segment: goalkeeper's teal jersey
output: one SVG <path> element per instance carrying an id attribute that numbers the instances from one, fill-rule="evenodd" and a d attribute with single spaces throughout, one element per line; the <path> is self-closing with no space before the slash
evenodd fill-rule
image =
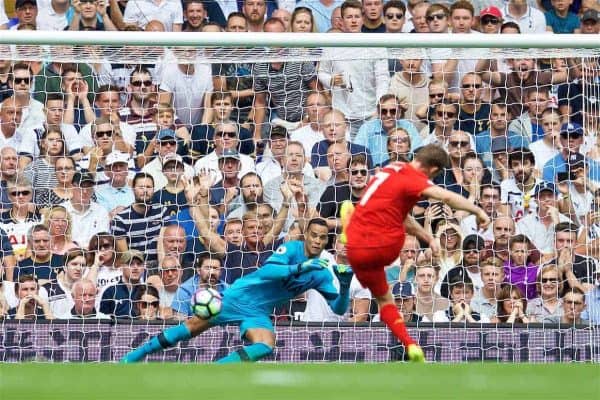
<path id="1" fill-rule="evenodd" d="M 223 301 L 230 307 L 247 311 L 251 309 L 269 314 L 273 311 L 273 308 L 283 304 L 310 289 L 318 290 L 327 300 L 335 300 L 338 296 L 338 290 L 334 287 L 332 273 L 327 269 L 309 271 L 301 274 L 286 274 L 282 277 L 282 269 L 289 271 L 289 265 L 295 266 L 304 262 L 308 259 L 304 252 L 304 241 L 293 241 L 282 244 L 260 269 L 235 281 L 223 294 Z"/>

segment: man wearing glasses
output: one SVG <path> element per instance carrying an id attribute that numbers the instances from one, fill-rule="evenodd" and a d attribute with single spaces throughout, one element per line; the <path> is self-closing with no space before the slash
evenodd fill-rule
<path id="1" fill-rule="evenodd" d="M 168 181 L 165 173 L 167 173 L 167 164 L 168 160 L 174 160 L 179 142 L 175 131 L 171 129 L 161 129 L 156 138 L 156 148 L 158 155 L 152 161 L 145 165 L 142 171 L 151 175 L 154 179 L 155 190 L 157 191 L 166 186 Z M 184 176 L 189 177 L 194 177 L 194 170 L 192 166 L 186 163 L 179 157 L 179 165 L 183 170 Z M 171 165 L 171 172 L 175 166 Z"/>
<path id="2" fill-rule="evenodd" d="M 212 182 L 217 183 L 223 178 L 219 168 L 219 160 L 226 149 L 237 152 L 239 141 L 239 133 L 237 124 L 228 122 L 223 123 L 218 123 L 215 127 L 214 136 L 212 145 L 215 149 L 210 153 L 196 162 L 194 168 L 197 174 L 203 170 L 207 170 L 211 174 Z M 255 172 L 255 167 L 253 159 L 247 155 L 243 154 L 237 154 L 240 162 L 240 167 L 239 176 L 240 178 L 249 172 Z"/>
<path id="3" fill-rule="evenodd" d="M 410 136 L 413 150 L 421 146 L 422 141 L 418 132 L 413 123 L 404 118 L 405 109 L 399 98 L 392 94 L 386 94 L 380 98 L 377 109 L 379 117 L 363 124 L 360 129 L 353 144 L 360 145 L 366 147 L 369 151 L 374 165 L 380 165 L 389 159 L 389 155 L 387 149 L 387 139 L 389 132 L 398 127 L 405 129 Z"/>

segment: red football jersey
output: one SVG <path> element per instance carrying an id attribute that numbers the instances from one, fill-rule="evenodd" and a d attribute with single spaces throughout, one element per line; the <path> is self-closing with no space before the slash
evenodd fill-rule
<path id="1" fill-rule="evenodd" d="M 369 183 L 360 201 L 356 206 L 347 229 L 348 246 L 367 247 L 380 247 L 389 245 L 398 244 L 398 240 L 405 236 L 404 222 L 406 215 L 411 212 L 414 205 L 421 199 L 423 190 L 433 185 L 428 176 L 417 170 L 408 163 L 395 162 L 388 165 L 375 175 Z"/>

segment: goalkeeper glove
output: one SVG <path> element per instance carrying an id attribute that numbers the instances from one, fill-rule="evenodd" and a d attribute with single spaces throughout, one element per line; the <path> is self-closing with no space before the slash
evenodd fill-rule
<path id="1" fill-rule="evenodd" d="M 353 276 L 353 272 L 352 268 L 348 265 L 342 264 L 338 264 L 333 266 L 333 270 L 340 283 L 340 285 L 345 287 L 349 287 Z"/>
<path id="2" fill-rule="evenodd" d="M 301 274 L 310 271 L 323 269 L 327 267 L 328 263 L 327 259 L 318 258 L 314 258 L 306 261 L 297 265 L 295 269 L 297 269 L 291 273 L 297 274 Z"/>

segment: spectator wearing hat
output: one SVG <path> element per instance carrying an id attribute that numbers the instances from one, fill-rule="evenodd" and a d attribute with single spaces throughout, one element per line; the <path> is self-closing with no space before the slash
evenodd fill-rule
<path id="1" fill-rule="evenodd" d="M 196 162 L 194 168 L 196 174 L 204 170 L 208 171 L 211 175 L 213 182 L 217 183 L 223 179 L 223 176 L 219 169 L 219 163 L 220 157 L 226 149 L 237 153 L 240 163 L 240 168 L 238 176 L 241 177 L 247 173 L 255 171 L 255 166 L 254 161 L 249 155 L 241 154 L 237 151 L 239 143 L 239 133 L 237 124 L 226 122 L 215 124 L 214 130 L 213 151 Z"/>
<path id="2" fill-rule="evenodd" d="M 416 296 L 412 284 L 408 282 L 396 282 L 392 288 L 392 294 L 395 303 L 405 322 L 411 323 L 428 322 L 432 322 L 428 318 L 418 314 L 416 311 Z M 380 318 L 379 313 L 373 317 L 373 322 L 379 322 Z"/>
<path id="3" fill-rule="evenodd" d="M 275 125 L 270 128 L 268 144 L 268 149 L 266 149 L 262 156 L 256 158 L 256 171 L 264 183 L 268 182 L 272 179 L 282 174 L 283 164 L 283 160 L 289 139 L 289 133 L 285 127 Z"/>
<path id="4" fill-rule="evenodd" d="M 8 29 L 14 30 L 18 30 L 20 25 L 30 25 L 35 27 L 37 22 L 38 11 L 37 0 L 16 0 L 15 5 L 16 23 L 13 23 Z"/>
<path id="5" fill-rule="evenodd" d="M 467 276 L 464 280 L 460 278 L 457 280 L 449 282 L 449 294 L 451 302 L 450 306 L 445 310 L 436 311 L 433 316 L 432 321 L 435 322 L 441 322 L 486 323 L 490 321 L 487 318 L 483 317 L 478 313 L 472 310 L 471 303 L 474 293 L 474 289 L 473 284 Z"/>
<path id="6" fill-rule="evenodd" d="M 168 208 L 168 212 L 169 216 L 176 215 L 182 208 L 187 207 L 187 201 L 184 192 L 184 177 L 189 178 L 186 174 L 186 167 L 190 168 L 193 177 L 193 169 L 190 165 L 185 164 L 182 157 L 175 153 L 168 153 L 161 158 L 162 164 L 162 175 L 166 178 L 167 182 L 165 186 L 155 192 L 153 197 L 152 202 L 157 204 L 161 204 Z"/>
<path id="7" fill-rule="evenodd" d="M 573 221 L 580 225 L 584 225 L 586 215 L 590 212 L 594 198 L 591 185 L 586 176 L 585 166 L 585 157 L 577 152 L 572 158 L 567 166 L 567 172 L 557 174 L 557 188 L 562 195 L 561 210 L 572 217 Z"/>
<path id="8" fill-rule="evenodd" d="M 562 152 L 550 160 L 545 164 L 542 173 L 543 179 L 548 182 L 556 182 L 557 174 L 567 172 L 568 164 L 581 161 L 581 150 L 584 139 L 584 130 L 581 125 L 573 123 L 562 124 L 560 132 L 560 143 L 562 147 Z M 600 182 L 600 162 L 590 159 L 584 157 L 585 165 L 587 169 L 587 176 L 591 181 Z"/>
<path id="9" fill-rule="evenodd" d="M 150 263 L 149 267 L 155 267 L 157 259 L 157 249 L 158 237 L 162 227 L 167 218 L 168 209 L 161 204 L 152 203 L 152 199 L 154 192 L 154 182 L 152 176 L 143 172 L 136 174 L 132 182 L 132 186 L 134 195 L 134 201 L 132 205 L 122 211 L 115 216 L 111 223 L 111 232 L 116 238 L 116 250 L 123 253 L 129 249 L 137 250 L 146 256 L 145 262 Z"/>
<path id="10" fill-rule="evenodd" d="M 129 171 L 129 167 L 132 163 L 131 159 L 129 154 L 117 151 L 113 151 L 106 157 L 104 173 L 108 180 L 108 184 L 97 187 L 96 192 L 96 200 L 105 210 L 109 212 L 111 218 L 133 203 L 134 199 L 133 192 L 128 181 Z"/>
<path id="11" fill-rule="evenodd" d="M 114 318 L 135 318 L 138 314 L 136 309 L 133 305 L 133 301 L 136 297 L 136 291 L 139 290 L 139 286 L 143 283 L 146 269 L 143 252 L 135 250 L 127 250 L 121 254 L 117 261 L 120 269 L 122 270 L 122 277 L 120 282 L 112 286 L 107 287 L 103 293 L 100 303 L 100 312 L 109 315 Z"/>
<path id="12" fill-rule="evenodd" d="M 492 157 L 491 169 L 492 173 L 492 180 L 496 182 L 501 182 L 504 180 L 509 178 L 508 156 L 513 150 L 506 137 L 496 137 L 491 140 L 490 150 Z"/>
<path id="13" fill-rule="evenodd" d="M 518 233 L 526 235 L 531 241 L 542 253 L 549 254 L 554 254 L 554 226 L 561 222 L 572 222 L 569 218 L 559 212 L 557 200 L 557 191 L 554 184 L 546 182 L 540 182 L 536 186 L 533 196 L 537 204 L 536 211 L 528 214 L 518 221 L 516 228 Z"/>
<path id="14" fill-rule="evenodd" d="M 512 177 L 501 181 L 501 198 L 502 206 L 500 210 L 502 214 L 510 216 L 517 221 L 526 215 L 531 213 L 535 213 L 537 206 L 535 195 L 536 184 L 540 181 L 536 178 L 535 169 L 535 159 L 532 152 L 526 148 L 515 148 L 508 156 L 508 164 Z"/>
<path id="15" fill-rule="evenodd" d="M 94 234 L 109 230 L 110 220 L 107 210 L 99 204 L 92 200 L 96 183 L 92 175 L 85 172 L 76 172 L 73 177 L 73 186 L 71 199 L 62 204 L 69 213 L 72 220 L 71 234 L 75 241 L 83 248 L 87 248 L 90 239 Z"/>
<path id="16" fill-rule="evenodd" d="M 567 1 L 561 0 L 551 0 L 552 8 L 548 10 L 545 14 L 547 30 L 556 34 L 565 34 L 580 33 L 581 22 L 578 16 L 568 8 L 574 2 L 571 0 Z"/>
<path id="17" fill-rule="evenodd" d="M 481 10 L 479 16 L 480 29 L 482 33 L 489 34 L 496 34 L 500 33 L 500 28 L 503 22 L 502 13 L 499 8 L 494 6 L 490 6 Z"/>
<path id="18" fill-rule="evenodd" d="M 450 282 L 470 282 L 475 290 L 479 290 L 483 285 L 480 273 L 480 263 L 484 254 L 485 243 L 483 237 L 473 234 L 465 237 L 462 244 L 462 259 L 460 264 L 448 271 L 441 281 L 440 294 L 444 297 L 451 298 L 449 288 Z"/>
<path id="19" fill-rule="evenodd" d="M 512 148 L 528 147 L 529 141 L 520 134 L 509 129 L 507 121 L 511 121 L 511 116 L 506 104 L 500 102 L 494 101 L 491 106 L 489 117 L 489 129 L 476 134 L 475 139 L 475 143 L 476 151 L 480 156 L 484 162 L 485 166 L 489 168 L 493 166 L 492 148 L 492 141 L 496 138 L 505 138 Z"/>
<path id="20" fill-rule="evenodd" d="M 169 163 L 165 162 L 173 159 L 176 153 L 179 141 L 175 131 L 167 128 L 168 129 L 161 129 L 156 136 L 156 142 L 157 156 L 143 167 L 142 171 L 149 174 L 153 177 L 155 184 L 155 190 L 162 190 L 168 183 L 168 179 L 165 174 L 165 166 L 174 167 Z M 176 165 L 177 168 L 183 168 L 183 176 L 190 178 L 194 176 L 194 168 L 188 164 L 184 163 L 182 158 L 179 156 L 174 158 L 181 160 Z"/>
<path id="21" fill-rule="evenodd" d="M 586 34 L 596 34 L 600 33 L 600 10 L 589 9 L 584 12 L 581 18 L 581 33 Z"/>
<path id="22" fill-rule="evenodd" d="M 219 155 L 218 164 L 218 172 L 223 177 L 210 188 L 210 204 L 218 208 L 220 214 L 224 214 L 233 200 L 240 195 L 240 176 L 241 160 L 239 152 L 233 149 L 226 149 Z"/>

